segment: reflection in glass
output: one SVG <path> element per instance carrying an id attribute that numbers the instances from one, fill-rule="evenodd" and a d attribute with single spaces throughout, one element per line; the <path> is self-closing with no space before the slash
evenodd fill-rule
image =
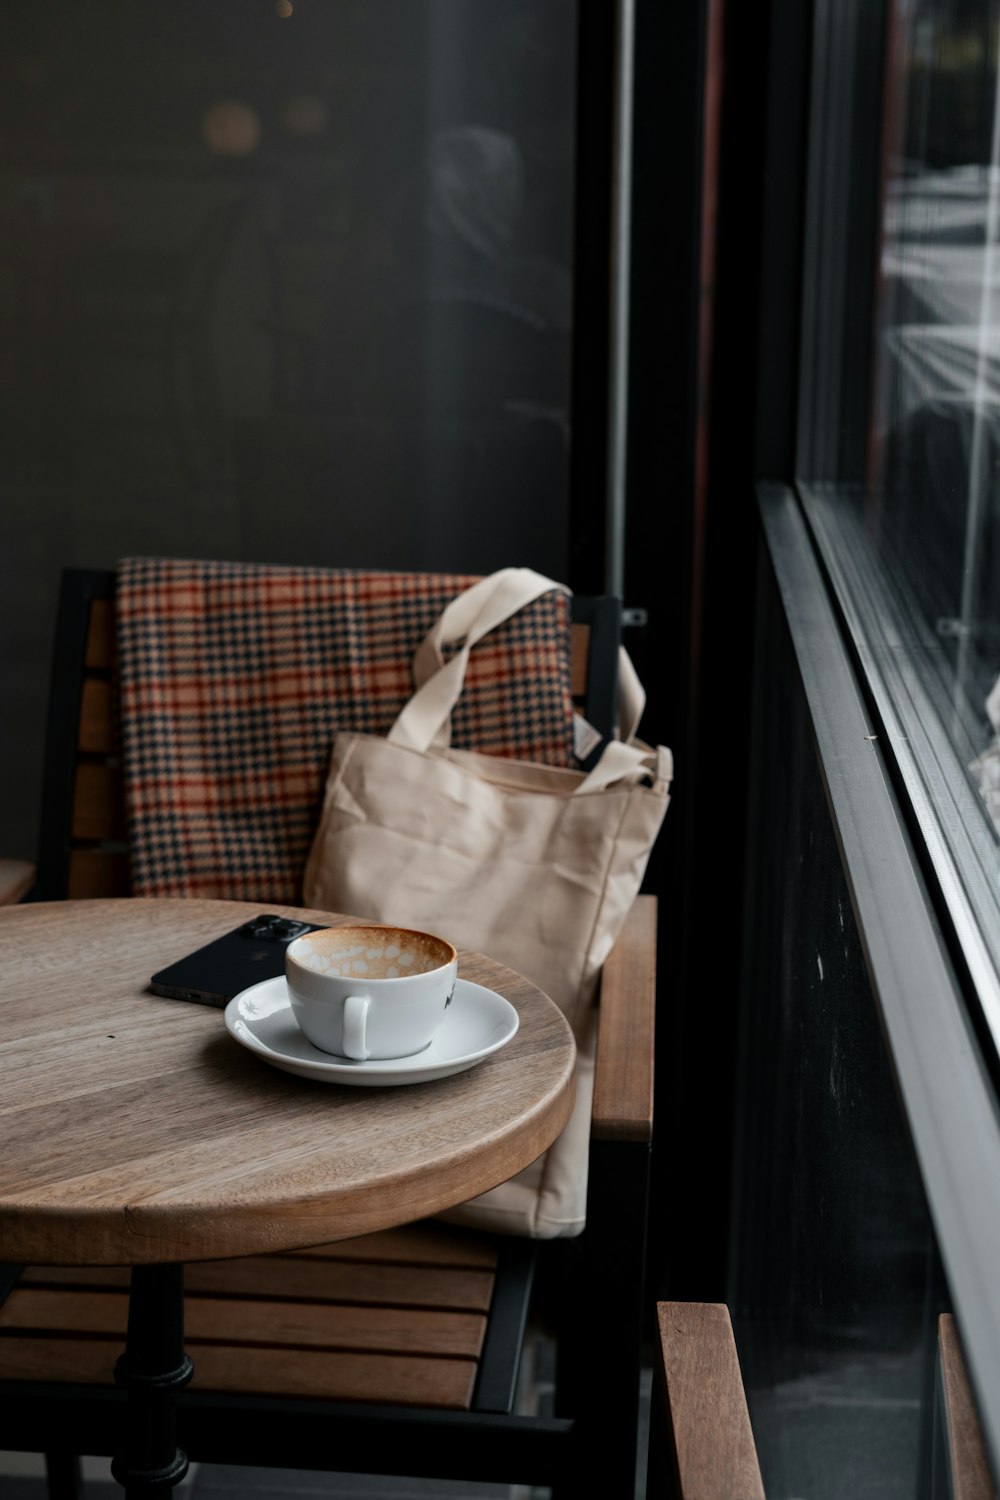
<path id="1" fill-rule="evenodd" d="M 940 646 L 939 660 L 949 672 L 949 726 L 987 806 L 1000 828 L 1000 694 L 993 691 L 1000 674 L 1000 103 L 998 99 L 998 7 L 987 0 L 922 0 L 914 6 L 895 1 L 891 33 L 887 133 L 890 144 L 883 195 L 880 326 L 878 330 L 872 479 L 883 495 L 876 513 L 883 540 L 901 560 L 912 598 Z"/>
<path id="2" fill-rule="evenodd" d="M 757 841 L 748 896 L 732 1241 L 728 1292 L 767 1495 L 799 1500 L 927 1500 L 937 1314 L 947 1302 L 922 1184 L 892 1074 L 813 741 L 809 714 L 778 593 L 769 579 L 758 602 L 762 633 L 755 785 Z"/>

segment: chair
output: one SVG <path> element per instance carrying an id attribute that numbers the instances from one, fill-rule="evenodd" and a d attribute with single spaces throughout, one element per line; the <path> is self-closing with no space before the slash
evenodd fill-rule
<path id="1" fill-rule="evenodd" d="M 938 1322 L 937 1398 L 935 1416 L 935 1487 L 940 1480 L 940 1493 L 954 1496 L 956 1500 L 996 1500 L 997 1490 L 992 1479 L 974 1397 L 962 1353 L 957 1326 L 953 1314 L 940 1314 Z"/>
<path id="2" fill-rule="evenodd" d="M 729 1311 L 724 1304 L 661 1302 L 657 1304 L 656 1393 L 650 1423 L 647 1500 L 766 1500 Z M 954 1317 L 943 1313 L 938 1320 L 937 1389 L 935 1394 L 932 1493 L 953 1496 L 957 1500 L 995 1500 L 996 1493 Z"/>
<path id="3" fill-rule="evenodd" d="M 193 1461 L 530 1482 L 573 1496 L 586 1487 L 609 1497 L 633 1494 L 642 1338 L 642 1299 L 651 1132 L 656 905 L 643 895 L 603 972 L 588 1195 L 588 1229 L 579 1240 L 543 1243 L 477 1234 L 430 1222 L 293 1254 L 191 1266 L 186 1275 L 187 1346 L 207 1374 L 178 1398 L 178 1441 Z M 69 570 L 64 577 L 56 634 L 38 863 L 29 899 L 128 895 L 128 863 L 114 711 L 113 575 Z M 68 1455 L 117 1451 L 123 1399 L 110 1377 L 125 1325 L 127 1273 L 110 1268 L 70 1271 L 11 1268 L 0 1292 L 0 1446 L 47 1453 L 52 1495 L 76 1495 Z M 614 720 L 619 608 L 616 600 L 574 600 L 573 690 L 591 723 L 607 731 Z M 519 1365 L 533 1289 L 542 1294 L 544 1315 L 558 1338 L 555 1414 L 537 1417 L 515 1411 Z M 297 1373 L 293 1396 L 284 1377 L 290 1367 Z M 14 892 L 30 877 L 22 866 Z"/>
<path id="4" fill-rule="evenodd" d="M 661 1302 L 657 1304 L 656 1395 L 651 1413 L 647 1500 L 765 1500 L 763 1487 L 729 1311 L 723 1304 Z"/>

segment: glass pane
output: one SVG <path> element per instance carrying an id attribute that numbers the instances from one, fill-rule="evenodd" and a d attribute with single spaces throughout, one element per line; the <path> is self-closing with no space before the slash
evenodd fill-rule
<path id="1" fill-rule="evenodd" d="M 973 771 L 990 812 L 1000 819 L 1000 765 L 990 754 L 1000 722 L 1000 689 L 991 697 L 1000 670 L 1000 110 L 998 106 L 998 6 L 986 0 L 925 0 L 895 7 L 887 95 L 886 132 L 890 147 L 884 192 L 881 304 L 878 331 L 872 478 L 883 494 L 873 512 L 885 541 L 902 559 L 908 587 L 937 644 L 935 665 L 945 676 L 948 720 L 963 759 L 976 762 Z"/>
<path id="2" fill-rule="evenodd" d="M 855 493 L 805 484 L 805 503 L 835 582 L 976 986 L 981 1010 L 1000 1050 L 1000 416 L 1000 4 L 995 0 L 888 0 L 881 110 L 880 209 L 877 283 L 873 328 L 861 300 L 851 297 L 844 265 L 833 269 L 844 285 L 844 316 L 870 332 L 872 371 L 866 483 Z M 851 211 L 860 219 L 867 186 L 853 177 L 849 186 Z M 858 92 L 853 133 L 878 129 L 878 119 L 861 124 L 865 101 Z M 864 382 L 864 369 L 843 367 L 842 382 Z M 856 75 L 875 72 L 861 50 L 854 59 Z M 861 48 L 873 48 L 872 35 L 859 33 Z"/>
<path id="3" fill-rule="evenodd" d="M 805 1500 L 927 1500 L 938 1314 L 946 1303 L 932 1227 L 871 987 L 813 740 L 810 717 L 778 594 L 770 575 L 758 605 L 762 632 L 754 766 L 756 841 L 746 925 L 747 960 L 740 1035 L 734 1215 L 728 1292 L 766 1495 Z"/>

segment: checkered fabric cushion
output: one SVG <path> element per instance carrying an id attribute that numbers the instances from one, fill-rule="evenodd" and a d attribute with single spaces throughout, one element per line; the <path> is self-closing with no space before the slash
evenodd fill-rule
<path id="1" fill-rule="evenodd" d="M 341 730 L 385 735 L 413 690 L 410 667 L 413 652 L 448 602 L 475 579 L 469 576 L 363 572 L 130 558 L 118 564 L 116 600 L 126 801 L 134 894 L 298 902 L 302 872 L 316 825 L 334 736 Z M 463 694 L 453 716 L 453 745 L 554 765 L 573 766 L 569 607 L 565 596 L 552 591 L 492 633 L 472 650 Z"/>

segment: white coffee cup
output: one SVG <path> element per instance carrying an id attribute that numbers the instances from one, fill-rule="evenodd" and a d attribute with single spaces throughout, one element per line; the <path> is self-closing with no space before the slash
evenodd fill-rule
<path id="1" fill-rule="evenodd" d="M 293 1016 L 308 1039 L 322 1051 L 359 1061 L 403 1057 L 421 1051 L 429 1044 L 451 1001 L 457 974 L 457 951 L 452 944 L 434 934 L 383 925 L 353 925 L 313 931 L 294 940 L 286 949 L 286 979 Z"/>

